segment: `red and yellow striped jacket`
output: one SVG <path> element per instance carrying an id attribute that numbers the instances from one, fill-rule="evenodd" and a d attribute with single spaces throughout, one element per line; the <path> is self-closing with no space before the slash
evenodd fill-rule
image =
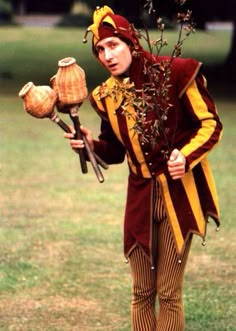
<path id="1" fill-rule="evenodd" d="M 116 98 L 109 96 L 100 99 L 99 86 L 90 94 L 90 102 L 102 119 L 100 139 L 95 141 L 95 150 L 104 160 L 110 164 L 123 162 L 126 154 L 130 173 L 129 178 L 124 227 L 124 250 L 127 258 L 135 245 L 140 245 L 149 257 L 151 253 L 151 224 L 153 216 L 153 190 L 156 180 L 160 183 L 168 217 L 174 236 L 178 255 L 182 255 L 186 242 L 190 234 L 194 233 L 204 238 L 206 233 L 206 224 L 210 215 L 219 227 L 219 208 L 216 190 L 207 155 L 221 137 L 222 125 L 219 119 L 215 105 L 206 87 L 206 80 L 200 72 L 201 63 L 194 60 L 177 58 L 172 62 L 170 83 L 172 87 L 169 92 L 170 104 L 174 105 L 168 115 L 167 123 L 168 133 L 172 148 L 178 148 L 186 158 L 186 174 L 181 180 L 172 180 L 168 173 L 166 160 L 163 156 L 161 142 L 154 147 L 148 142 L 141 142 L 138 134 L 134 134 L 130 128 L 134 125 L 132 116 L 124 116 L 122 108 L 123 96 L 117 93 Z M 116 78 L 110 77 L 105 83 L 107 87 L 112 89 L 116 82 Z M 128 112 L 136 112 L 131 106 Z"/>

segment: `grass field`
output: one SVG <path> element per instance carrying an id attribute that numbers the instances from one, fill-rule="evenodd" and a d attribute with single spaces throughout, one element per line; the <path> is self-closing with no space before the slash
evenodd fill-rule
<path id="1" fill-rule="evenodd" d="M 57 61 L 65 56 L 79 56 L 81 65 L 86 69 L 90 86 L 104 75 L 96 63 L 86 54 L 88 45 L 80 47 L 82 33 L 76 30 L 28 29 L 1 29 L 0 59 L 0 73 L 4 73 L 0 82 L 1 113 L 0 130 L 1 145 L 0 160 L 0 331 L 42 331 L 129 331 L 130 278 L 129 265 L 125 264 L 122 243 L 123 213 L 126 193 L 126 164 L 111 166 L 109 170 L 103 171 L 105 182 L 100 185 L 90 167 L 88 174 L 81 174 L 77 155 L 70 150 L 61 130 L 48 119 L 38 120 L 25 113 L 21 101 L 16 94 L 24 83 L 31 80 L 38 84 L 47 83 L 57 69 Z M 210 155 L 220 199 L 222 226 L 220 232 L 216 233 L 213 225 L 209 224 L 207 244 L 204 248 L 199 238 L 195 238 L 186 273 L 184 299 L 186 315 L 186 331 L 236 331 L 235 302 L 235 202 L 236 198 L 235 183 L 236 173 L 235 168 L 236 154 L 234 150 L 236 114 L 234 97 L 229 99 L 217 94 L 215 98 L 224 127 L 224 135 L 222 141 Z M 208 34 L 201 33 L 194 35 L 195 41 L 186 43 L 186 53 L 207 61 L 223 62 L 229 48 L 230 34 L 213 32 Z M 81 122 L 93 130 L 94 134 L 98 132 L 99 120 L 86 102 L 80 112 Z M 69 124 L 69 120 L 64 114 L 63 119 Z M 199 48 L 194 48 L 197 41 Z"/>
<path id="2" fill-rule="evenodd" d="M 35 84 L 48 84 L 49 79 L 57 72 L 57 61 L 67 56 L 71 56 L 75 57 L 80 65 L 85 69 L 87 78 L 88 86 L 94 87 L 106 76 L 105 72 L 101 66 L 94 59 L 91 53 L 91 43 L 83 44 L 82 41 L 84 34 L 84 30 L 75 29 L 71 29 L 31 28 L 14 28 L 16 27 L 4 28 L 0 28 L 1 41 L 0 46 L 1 59 L 0 64 L 0 72 L 5 79 L 0 82 L 0 90 L 5 93 L 11 94 L 17 92 L 21 87 L 25 83 L 32 80 Z M 227 55 L 230 47 L 231 35 L 230 31 L 210 31 L 206 33 L 198 32 L 190 36 L 186 41 L 183 48 L 183 55 L 193 57 L 204 62 L 205 65 L 222 63 Z M 167 31 L 165 36 L 169 44 L 165 51 L 170 54 L 177 39 L 177 33 Z M 155 32 L 150 32 L 152 39 L 157 38 L 158 34 Z"/>

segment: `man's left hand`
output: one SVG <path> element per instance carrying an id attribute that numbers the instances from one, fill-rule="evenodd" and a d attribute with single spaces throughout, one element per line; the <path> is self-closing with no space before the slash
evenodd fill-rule
<path id="1" fill-rule="evenodd" d="M 183 177 L 185 174 L 186 159 L 184 155 L 177 149 L 174 149 L 171 154 L 169 159 L 167 163 L 169 173 L 173 180 L 175 180 Z"/>

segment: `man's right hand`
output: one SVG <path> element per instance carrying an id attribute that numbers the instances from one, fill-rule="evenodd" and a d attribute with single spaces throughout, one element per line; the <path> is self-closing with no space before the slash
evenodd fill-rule
<path id="1" fill-rule="evenodd" d="M 75 133 L 75 129 L 70 127 L 71 131 L 71 133 L 64 133 L 64 138 L 69 139 L 70 139 L 70 145 L 72 149 L 76 151 L 80 148 L 84 148 L 84 141 L 82 140 L 74 139 Z M 94 148 L 92 133 L 90 130 L 82 126 L 80 128 L 83 135 L 86 137 L 92 151 Z"/>

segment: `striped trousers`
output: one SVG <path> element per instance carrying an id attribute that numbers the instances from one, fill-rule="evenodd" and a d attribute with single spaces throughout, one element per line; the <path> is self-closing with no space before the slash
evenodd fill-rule
<path id="1" fill-rule="evenodd" d="M 188 242 L 181 263 L 178 262 L 178 258 L 170 226 L 165 214 L 163 205 L 161 205 L 159 199 L 157 211 L 157 219 L 154 223 L 153 228 L 153 241 L 155 263 L 156 267 L 151 269 L 150 261 L 139 246 L 136 246 L 130 255 L 129 259 L 130 263 L 132 279 L 132 290 L 131 319 L 132 331 L 184 331 L 184 316 L 182 298 L 182 292 L 184 272 L 191 243 L 192 236 Z M 156 305 L 157 297 L 158 299 L 158 311 Z"/>

